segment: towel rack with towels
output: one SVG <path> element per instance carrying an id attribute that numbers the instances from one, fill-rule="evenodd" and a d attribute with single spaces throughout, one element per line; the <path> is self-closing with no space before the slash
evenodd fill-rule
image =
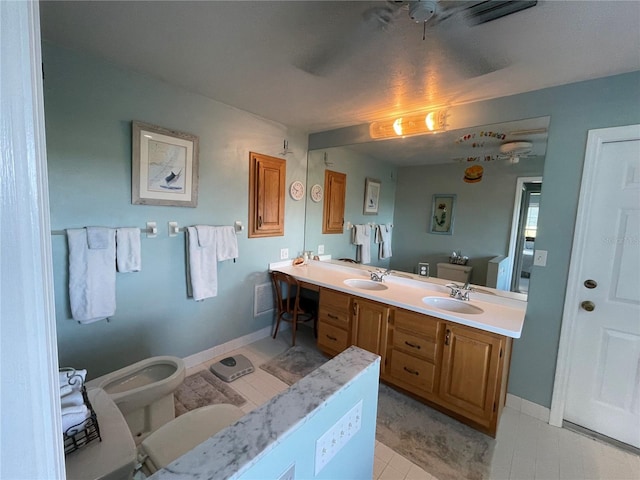
<path id="1" fill-rule="evenodd" d="M 142 228 L 140 229 L 141 233 L 153 234 L 157 233 L 157 229 L 158 228 L 155 227 L 151 228 Z M 51 235 L 66 235 L 66 230 L 51 230 Z"/>

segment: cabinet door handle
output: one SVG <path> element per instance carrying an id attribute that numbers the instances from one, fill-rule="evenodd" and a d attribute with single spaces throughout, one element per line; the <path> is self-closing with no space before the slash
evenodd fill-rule
<path id="1" fill-rule="evenodd" d="M 330 340 L 335 341 L 337 341 L 337 338 L 329 335 L 327 333 L 326 337 Z"/>
<path id="2" fill-rule="evenodd" d="M 450 329 L 447 329 L 446 332 L 445 338 L 445 342 L 444 342 L 447 347 L 450 343 L 450 337 L 451 333 Z"/>
<path id="3" fill-rule="evenodd" d="M 405 366 L 405 367 L 402 368 L 409 373 L 414 375 L 419 376 L 419 372 L 410 368 L 409 368 Z"/>
<path id="4" fill-rule="evenodd" d="M 332 319 L 337 320 L 338 320 L 339 317 L 335 315 L 328 313 L 327 316 Z"/>
<path id="5" fill-rule="evenodd" d="M 413 348 L 417 349 L 421 349 L 421 346 L 419 345 L 413 344 L 407 341 L 405 341 L 405 344 L 410 347 Z"/>
<path id="6" fill-rule="evenodd" d="M 262 225 L 262 216 L 259 216 L 258 219 L 258 226 L 261 227 Z"/>

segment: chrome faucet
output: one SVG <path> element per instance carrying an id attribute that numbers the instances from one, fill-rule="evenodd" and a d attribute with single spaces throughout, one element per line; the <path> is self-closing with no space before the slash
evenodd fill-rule
<path id="1" fill-rule="evenodd" d="M 370 272 L 370 277 L 372 281 L 379 282 L 383 282 L 383 278 L 388 275 L 390 274 L 390 270 L 388 269 L 384 271 L 378 269 L 375 271 Z"/>
<path id="2" fill-rule="evenodd" d="M 451 290 L 450 297 L 465 301 L 470 300 L 469 294 L 473 289 L 467 281 L 463 286 L 457 285 L 459 284 L 452 283 L 445 285 Z"/>

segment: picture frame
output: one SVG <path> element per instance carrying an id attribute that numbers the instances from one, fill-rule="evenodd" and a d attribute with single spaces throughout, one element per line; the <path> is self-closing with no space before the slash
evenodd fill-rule
<path id="1" fill-rule="evenodd" d="M 365 190 L 363 208 L 363 215 L 378 215 L 379 206 L 381 183 L 379 180 L 374 179 L 370 178 L 365 178 Z"/>
<path id="2" fill-rule="evenodd" d="M 138 121 L 132 121 L 132 204 L 143 205 L 197 207 L 199 140 L 197 136 Z"/>
<path id="3" fill-rule="evenodd" d="M 435 234 L 448 235 L 452 235 L 455 216 L 456 194 L 434 194 L 432 208 L 430 226 L 430 233 Z"/>

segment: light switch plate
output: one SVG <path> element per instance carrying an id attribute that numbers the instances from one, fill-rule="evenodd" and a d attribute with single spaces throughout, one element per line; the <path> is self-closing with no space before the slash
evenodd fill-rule
<path id="1" fill-rule="evenodd" d="M 534 253 L 534 258 L 533 265 L 538 266 L 542 266 L 542 267 L 546 266 L 547 258 L 547 253 L 549 253 L 545 250 L 535 250 Z"/>
<path id="2" fill-rule="evenodd" d="M 289 253 L 288 248 L 282 248 L 280 254 L 280 258 L 281 260 L 285 260 L 289 258 Z"/>
<path id="3" fill-rule="evenodd" d="M 318 254 L 320 255 L 324 254 L 324 245 L 318 245 Z"/>
<path id="4" fill-rule="evenodd" d="M 362 409 L 362 399 L 355 406 L 340 419 L 326 432 L 316 441 L 315 466 L 315 475 L 317 475 L 324 467 L 348 442 L 360 429 L 361 425 Z"/>

